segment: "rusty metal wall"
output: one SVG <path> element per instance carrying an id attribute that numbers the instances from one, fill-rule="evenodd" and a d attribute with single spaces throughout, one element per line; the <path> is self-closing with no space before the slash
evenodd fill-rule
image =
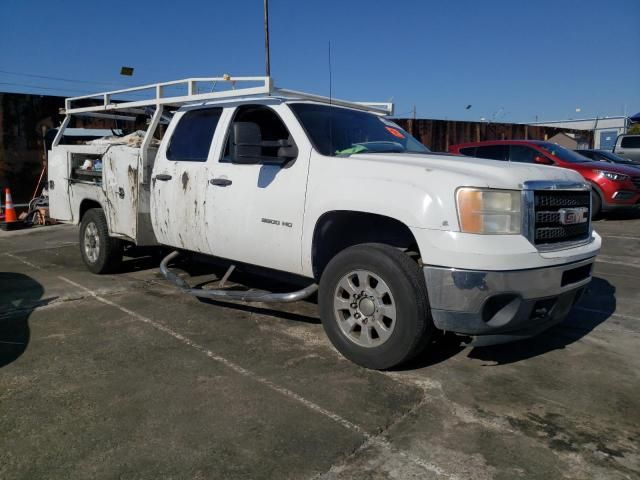
<path id="1" fill-rule="evenodd" d="M 546 140 L 561 132 L 576 134 L 582 142 L 592 145 L 593 141 L 593 135 L 591 131 L 573 130 L 520 124 L 440 120 L 400 118 L 393 120 L 410 133 L 433 151 L 446 152 L 450 146 L 461 143 L 492 140 L 530 139 L 535 140 Z"/>
<path id="2" fill-rule="evenodd" d="M 30 200 L 35 188 L 38 178 L 46 160 L 44 151 L 43 134 L 51 128 L 59 126 L 63 118 L 59 111 L 64 105 L 64 97 L 53 96 L 10 93 L 0 93 L 0 188 L 11 187 L 14 203 L 26 203 Z M 74 119 L 70 127 L 87 128 L 115 128 L 114 121 L 92 118 Z"/>

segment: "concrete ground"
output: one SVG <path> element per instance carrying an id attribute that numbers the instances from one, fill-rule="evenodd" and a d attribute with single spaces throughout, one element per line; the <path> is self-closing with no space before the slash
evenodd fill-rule
<path id="1" fill-rule="evenodd" d="M 60 478 L 188 479 L 413 479 L 631 479 L 640 477 L 640 219 L 600 220 L 595 227 L 606 239 L 589 292 L 564 323 L 527 342 L 483 349 L 462 348 L 455 338 L 445 338 L 419 360 L 399 371 L 383 373 L 361 369 L 338 355 L 324 335 L 313 302 L 285 306 L 241 305 L 202 301 L 179 293 L 158 274 L 156 259 L 141 257 L 126 260 L 126 274 L 103 276 L 90 275 L 79 258 L 75 227 L 61 226 L 23 232 L 0 232 L 0 479 Z M 209 271 L 199 271 L 195 282 L 210 279 Z M 248 280 L 240 272 L 234 279 Z"/>

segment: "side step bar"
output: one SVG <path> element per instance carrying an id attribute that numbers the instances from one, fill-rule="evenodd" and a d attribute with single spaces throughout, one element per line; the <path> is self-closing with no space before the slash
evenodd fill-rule
<path id="1" fill-rule="evenodd" d="M 219 300 L 231 300 L 247 302 L 280 303 L 290 303 L 305 299 L 315 293 L 318 289 L 318 285 L 314 283 L 301 290 L 285 293 L 276 293 L 260 290 L 237 291 L 222 289 L 212 289 L 208 290 L 190 287 L 187 282 L 171 271 L 168 267 L 168 263 L 179 256 L 179 251 L 174 251 L 165 257 L 160 264 L 160 270 L 164 277 L 179 288 L 184 292 L 198 297 Z M 230 269 L 225 276 L 222 283 L 228 279 L 228 275 L 232 270 Z"/>

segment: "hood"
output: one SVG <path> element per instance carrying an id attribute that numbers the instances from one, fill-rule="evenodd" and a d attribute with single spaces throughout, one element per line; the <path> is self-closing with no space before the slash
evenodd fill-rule
<path id="1" fill-rule="evenodd" d="M 638 168 L 640 164 L 630 166 L 606 162 L 594 161 L 592 162 L 588 162 L 576 164 L 576 170 L 594 170 L 609 171 L 614 173 L 623 174 L 631 176 L 638 176 L 639 172 Z"/>
<path id="2" fill-rule="evenodd" d="M 521 189 L 524 182 L 532 180 L 538 180 L 584 182 L 584 178 L 574 170 L 550 166 L 483 159 L 465 156 L 441 154 L 400 154 L 378 153 L 364 153 L 350 156 L 349 161 L 368 163 L 372 169 L 377 163 L 380 170 L 386 172 L 388 167 L 392 167 L 387 171 L 392 176 L 400 175 L 400 171 L 409 170 L 408 174 L 415 178 L 419 176 L 418 169 L 434 180 L 456 185 L 505 189 Z M 590 162 L 601 166 L 603 162 Z"/>

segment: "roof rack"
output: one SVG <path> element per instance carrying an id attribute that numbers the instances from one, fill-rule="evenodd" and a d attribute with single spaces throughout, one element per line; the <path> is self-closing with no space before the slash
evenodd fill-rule
<path id="1" fill-rule="evenodd" d="M 117 110 L 124 111 L 150 106 L 178 106 L 190 103 L 211 100 L 222 100 L 240 97 L 263 95 L 307 100 L 369 111 L 381 115 L 393 115 L 393 103 L 378 103 L 350 102 L 317 95 L 290 90 L 275 88 L 272 78 L 267 76 L 253 77 L 232 77 L 228 75 L 220 77 L 191 78 L 122 89 L 75 97 L 65 99 L 65 105 L 64 114 L 69 115 L 92 112 L 94 113 Z M 134 94 L 146 94 L 153 98 L 141 100 L 113 100 L 117 96 L 130 96 Z M 167 95 L 165 90 L 169 87 L 186 88 L 187 95 Z M 197 83 L 209 83 L 213 85 L 209 93 L 198 93 Z M 83 106 L 74 106 L 82 100 L 101 101 L 99 105 Z M 225 82 L 232 89 L 213 91 L 219 82 Z M 238 84 L 254 83 L 254 85 L 241 88 L 236 88 Z"/>

